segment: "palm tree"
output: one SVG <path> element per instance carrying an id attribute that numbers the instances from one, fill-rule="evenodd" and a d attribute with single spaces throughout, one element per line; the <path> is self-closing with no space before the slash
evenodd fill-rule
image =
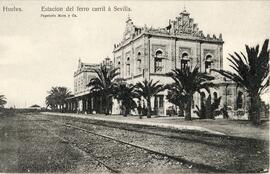
<path id="1" fill-rule="evenodd" d="M 117 100 L 121 102 L 122 112 L 123 115 L 126 116 L 129 114 L 132 109 L 136 108 L 136 103 L 133 99 L 138 97 L 138 95 L 135 91 L 135 85 L 128 85 L 125 83 L 120 83 L 117 87 L 115 97 Z"/>
<path id="2" fill-rule="evenodd" d="M 57 109 L 58 99 L 58 90 L 57 88 L 59 87 L 52 87 L 50 91 L 46 92 L 49 94 L 46 98 L 45 100 L 47 107 L 49 107 L 54 110 Z"/>
<path id="3" fill-rule="evenodd" d="M 182 95 L 181 94 L 182 89 L 179 90 L 176 84 L 174 83 L 172 84 L 170 84 L 166 86 L 166 89 L 169 89 L 167 97 L 168 101 L 173 104 L 179 107 L 180 111 L 178 113 L 179 117 L 181 115 L 183 115 L 184 105 L 187 101 L 186 102 L 186 97 Z"/>
<path id="4" fill-rule="evenodd" d="M 247 56 L 240 52 L 241 53 L 234 52 L 235 55 L 229 54 L 230 58 L 226 58 L 233 64 L 229 65 L 234 69 L 235 72 L 232 72 L 224 70 L 214 70 L 222 75 L 227 78 L 232 80 L 244 88 L 247 92 L 250 98 L 250 102 L 249 115 L 250 118 L 254 124 L 261 124 L 260 115 L 260 110 L 261 102 L 260 95 L 266 91 L 269 86 L 269 51 L 268 49 L 269 39 L 265 39 L 264 43 L 259 54 L 259 44 L 255 47 L 250 47 L 246 44 L 246 50 Z"/>
<path id="5" fill-rule="evenodd" d="M 99 69 L 94 69 L 95 74 L 96 72 L 96 77 L 91 79 L 88 85 L 86 85 L 91 87 L 90 91 L 93 93 L 98 93 L 102 96 L 100 97 L 105 99 L 105 114 L 108 115 L 110 111 L 110 100 L 111 100 L 117 85 L 115 81 L 116 80 L 115 78 L 121 73 L 117 72 L 118 68 L 109 68 L 105 65 L 101 65 Z"/>
<path id="6" fill-rule="evenodd" d="M 63 110 L 64 104 L 67 98 L 70 97 L 71 97 L 71 91 L 70 91 L 65 87 L 58 87 L 58 101 L 60 105 L 62 112 Z"/>
<path id="7" fill-rule="evenodd" d="M 71 92 L 65 87 L 52 87 L 50 91 L 48 91 L 49 95 L 46 98 L 46 103 L 47 107 L 50 106 L 53 110 L 57 108 L 57 105 L 59 105 L 61 110 L 63 111 L 63 106 L 65 102 L 66 99 L 71 96 Z"/>
<path id="8" fill-rule="evenodd" d="M 139 96 L 143 96 L 144 98 L 147 102 L 147 118 L 151 118 L 151 97 L 164 90 L 165 89 L 163 85 L 159 84 L 159 81 L 153 82 L 152 78 L 150 81 L 149 81 L 145 79 L 143 82 L 138 82 L 136 85 L 136 92 L 137 92 Z"/>
<path id="9" fill-rule="evenodd" d="M 6 99 L 4 95 L 0 95 L 0 108 L 3 108 L 6 103 L 7 103 Z"/>
<path id="10" fill-rule="evenodd" d="M 53 111 L 54 110 L 56 109 L 57 102 L 55 97 L 53 97 L 55 96 L 50 94 L 46 97 L 45 102 L 47 107 L 46 108 L 50 107 Z"/>
<path id="11" fill-rule="evenodd" d="M 184 104 L 184 111 L 185 119 L 187 120 L 191 120 L 191 107 L 193 99 L 193 95 L 197 92 L 200 92 L 200 90 L 205 89 L 209 92 L 209 87 L 215 86 L 210 82 L 209 81 L 215 79 L 205 73 L 203 73 L 199 72 L 199 67 L 195 66 L 191 71 L 190 68 L 176 69 L 171 71 L 173 72 L 166 74 L 169 76 L 175 81 L 172 85 L 173 87 L 168 90 L 173 91 L 175 95 L 179 95 L 179 99 L 182 99 Z"/>

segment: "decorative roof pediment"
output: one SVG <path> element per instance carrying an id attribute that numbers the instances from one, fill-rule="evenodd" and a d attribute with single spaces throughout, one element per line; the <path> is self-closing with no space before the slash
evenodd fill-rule
<path id="1" fill-rule="evenodd" d="M 190 34 L 196 36 L 204 36 L 202 31 L 199 31 L 198 24 L 194 23 L 194 19 L 192 18 L 190 18 L 190 14 L 185 10 L 184 11 L 180 13 L 180 14 L 175 20 L 169 21 L 169 28 L 171 33 L 176 34 Z"/>
<path id="2" fill-rule="evenodd" d="M 138 37 L 143 34 L 157 35 L 164 36 L 170 36 L 182 38 L 186 39 L 190 39 L 194 40 L 198 39 L 207 41 L 223 43 L 222 34 L 220 34 L 218 38 L 216 35 L 210 36 L 209 34 L 205 35 L 204 35 L 203 31 L 199 30 L 198 25 L 197 23 L 194 23 L 194 19 L 190 17 L 190 13 L 189 13 L 185 10 L 184 10 L 174 19 L 176 20 L 169 20 L 169 25 L 166 27 L 159 28 L 147 27 L 148 26 L 141 27 L 135 26 L 129 16 L 127 20 L 125 30 L 123 34 L 123 38 L 121 42 L 117 44 L 114 45 L 114 50 L 117 50 L 130 41 L 138 36 Z"/>
<path id="3" fill-rule="evenodd" d="M 123 40 L 127 40 L 131 38 L 132 38 L 132 36 L 135 32 L 135 28 L 136 28 L 132 21 L 130 17 L 129 16 L 126 22 L 126 26 L 123 36 Z"/>

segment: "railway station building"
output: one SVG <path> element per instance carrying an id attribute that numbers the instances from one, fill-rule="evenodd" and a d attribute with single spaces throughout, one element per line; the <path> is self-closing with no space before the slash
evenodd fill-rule
<path id="1" fill-rule="evenodd" d="M 213 99 L 221 96 L 221 102 L 219 107 L 227 106 L 232 113 L 230 115 L 241 118 L 245 117 L 247 110 L 247 96 L 243 89 L 238 86 L 234 83 L 225 79 L 210 69 L 223 69 L 223 46 L 224 42 L 221 34 L 209 36 L 199 29 L 198 25 L 185 9 L 173 20 L 168 20 L 168 24 L 160 28 L 145 27 L 140 27 L 134 24 L 131 18 L 126 19 L 126 24 L 121 41 L 114 45 L 113 55 L 114 53 L 113 61 L 114 67 L 120 68 L 120 77 L 124 79 L 128 83 L 134 84 L 145 79 L 152 79 L 155 81 L 159 80 L 161 84 L 168 84 L 173 82 L 171 78 L 166 76 L 165 74 L 176 68 L 183 68 L 187 66 L 191 68 L 199 66 L 201 72 L 210 74 L 215 77 L 214 83 L 216 84 L 216 88 L 212 88 L 210 94 L 205 91 L 195 95 L 192 107 L 194 110 L 196 105 L 200 106 L 200 103 L 205 101 L 209 94 Z M 155 114 L 164 116 L 168 115 L 168 108 L 175 108 L 166 98 L 168 91 L 164 91 L 152 98 L 152 102 Z M 145 100 L 141 99 L 141 106 L 146 106 Z M 119 109 L 115 108 L 115 113 L 119 112 Z"/>
<path id="2" fill-rule="evenodd" d="M 158 81 L 162 84 L 168 84 L 173 82 L 171 78 L 166 76 L 165 74 L 176 68 L 180 69 L 186 67 L 194 68 L 195 66 L 199 66 L 201 72 L 210 74 L 216 78 L 212 81 L 216 84 L 216 87 L 211 89 L 210 93 L 203 91 L 194 95 L 192 108 L 195 112 L 196 105 L 200 107 L 202 103 L 211 95 L 211 101 L 221 96 L 221 101 L 219 107 L 220 109 L 227 105 L 229 116 L 236 119 L 247 119 L 248 105 L 248 97 L 245 91 L 235 83 L 226 79 L 210 69 L 223 69 L 223 42 L 222 34 L 214 35 L 205 34 L 202 30 L 199 29 L 198 25 L 185 9 L 174 20 L 168 20 L 167 24 L 160 28 L 147 27 L 147 25 L 140 27 L 134 24 L 129 16 L 125 23 L 126 25 L 122 36 L 120 42 L 114 45 L 113 54 L 113 60 L 106 58 L 102 63 L 115 68 L 119 68 L 120 75 L 119 77 L 129 84 L 134 84 L 145 79 L 149 80 Z M 103 104 L 103 99 L 90 93 L 90 88 L 86 86 L 95 75 L 93 69 L 99 68 L 101 64 L 92 64 L 84 63 L 79 60 L 78 64 L 78 68 L 74 73 L 74 96 L 67 100 L 67 105 L 68 111 L 84 113 L 101 113 L 104 111 Z M 152 106 L 154 114 L 167 117 L 169 109 L 179 109 L 167 100 L 168 91 L 164 90 L 152 98 Z M 118 101 L 114 99 L 112 102 L 112 114 L 120 114 L 121 110 Z M 136 99 L 136 103 L 146 108 L 146 102 L 142 97 L 140 100 Z M 131 114 L 138 114 L 136 108 Z"/>

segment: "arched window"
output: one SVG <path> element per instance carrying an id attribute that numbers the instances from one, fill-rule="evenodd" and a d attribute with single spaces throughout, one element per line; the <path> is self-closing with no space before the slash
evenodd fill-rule
<path id="1" fill-rule="evenodd" d="M 130 58 L 128 57 L 127 57 L 126 70 L 126 75 L 129 76 L 130 76 L 130 63 L 129 62 Z"/>
<path id="2" fill-rule="evenodd" d="M 182 59 L 188 60 L 189 58 L 188 53 L 183 53 L 182 55 Z"/>
<path id="3" fill-rule="evenodd" d="M 163 54 L 164 53 L 160 50 L 157 50 L 156 53 L 156 57 L 161 58 Z"/>
<path id="4" fill-rule="evenodd" d="M 243 92 L 239 91 L 237 97 L 237 102 L 236 100 L 237 104 L 236 102 L 237 106 L 237 109 L 239 109 L 243 107 Z"/>
<path id="5" fill-rule="evenodd" d="M 138 52 L 137 57 L 137 65 L 138 73 L 142 72 L 141 71 L 141 54 L 142 53 Z"/>
<path id="6" fill-rule="evenodd" d="M 181 59 L 181 69 L 183 69 L 189 67 L 188 64 L 190 60 L 189 61 L 189 57 L 188 53 L 183 53 Z"/>
<path id="7" fill-rule="evenodd" d="M 212 56 L 211 55 L 207 55 L 206 57 L 205 64 L 205 71 L 206 73 L 210 73 L 212 61 Z"/>
<path id="8" fill-rule="evenodd" d="M 162 62 L 162 56 L 163 52 L 161 50 L 157 50 L 155 56 L 155 72 L 162 72 L 162 67 L 163 69 Z"/>

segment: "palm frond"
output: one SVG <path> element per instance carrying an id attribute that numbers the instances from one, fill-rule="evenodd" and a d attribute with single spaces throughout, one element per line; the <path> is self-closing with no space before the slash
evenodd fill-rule
<path id="1" fill-rule="evenodd" d="M 165 90 L 164 86 L 160 84 L 159 85 L 159 81 L 153 82 L 152 78 L 150 81 L 146 80 L 142 81 L 143 82 L 138 82 L 135 87 L 136 87 L 136 92 L 140 95 L 144 97 L 146 100 L 146 98 L 150 98 L 160 92 L 164 90 Z"/>
<path id="2" fill-rule="evenodd" d="M 269 52 L 268 47 L 269 41 L 267 38 L 264 42 L 264 43 L 260 52 L 259 54 L 259 44 L 255 47 L 250 47 L 246 44 L 246 52 L 247 56 L 244 55 L 241 51 L 239 55 L 236 51 L 233 56 L 230 53 L 230 58 L 228 58 L 231 64 L 230 67 L 236 72 L 232 72 L 223 70 L 213 70 L 215 71 L 227 78 L 234 81 L 235 82 L 243 87 L 250 93 L 256 94 L 257 93 L 259 95 L 269 87 Z"/>
<path id="3" fill-rule="evenodd" d="M 192 69 L 187 68 L 181 69 L 175 69 L 171 71 L 173 72 L 167 73 L 167 76 L 171 77 L 173 79 L 174 83 L 170 84 L 167 88 L 169 89 L 168 97 L 167 97 L 169 101 L 179 106 L 183 105 L 183 103 L 187 103 L 190 98 L 191 97 L 192 97 L 195 92 L 200 92 L 201 89 L 206 89 L 209 93 L 209 87 L 214 87 L 214 83 L 209 82 L 215 78 L 205 73 L 201 73 L 198 66 L 196 66 Z"/>

